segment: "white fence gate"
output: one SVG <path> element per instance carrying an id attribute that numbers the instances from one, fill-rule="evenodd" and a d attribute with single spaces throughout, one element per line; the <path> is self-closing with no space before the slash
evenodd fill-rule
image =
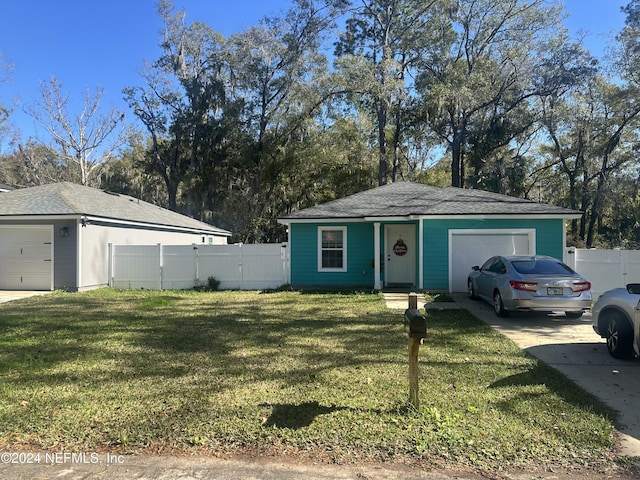
<path id="1" fill-rule="evenodd" d="M 628 283 L 640 282 L 640 251 L 632 250 L 617 250 L 579 249 L 571 247 L 566 250 L 566 264 L 592 283 L 592 294 L 594 299 L 604 292 L 614 288 L 624 287 Z"/>
<path id="2" fill-rule="evenodd" d="M 189 289 L 207 284 L 210 276 L 221 282 L 218 288 L 245 290 L 276 288 L 289 283 L 289 261 L 287 244 L 186 245 L 159 245 L 110 245 L 109 285 L 116 288 L 147 289 Z"/>

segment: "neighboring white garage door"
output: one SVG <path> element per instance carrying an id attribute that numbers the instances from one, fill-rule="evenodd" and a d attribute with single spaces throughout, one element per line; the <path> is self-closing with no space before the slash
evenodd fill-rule
<path id="1" fill-rule="evenodd" d="M 49 226 L 20 226 L 10 227 L 0 226 L 0 290 L 52 290 L 53 272 L 53 249 L 52 236 L 53 228 Z"/>
<path id="2" fill-rule="evenodd" d="M 480 266 L 493 255 L 535 255 L 535 229 L 520 229 L 516 230 L 449 230 L 449 286 L 450 292 L 466 292 L 468 275 L 474 265 Z"/>

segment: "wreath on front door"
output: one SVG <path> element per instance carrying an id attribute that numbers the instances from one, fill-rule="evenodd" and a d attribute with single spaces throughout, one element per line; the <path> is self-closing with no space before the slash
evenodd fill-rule
<path id="1" fill-rule="evenodd" d="M 398 239 L 396 243 L 395 243 L 393 247 L 393 251 L 396 256 L 403 256 L 407 254 L 408 248 L 406 244 L 402 239 Z"/>

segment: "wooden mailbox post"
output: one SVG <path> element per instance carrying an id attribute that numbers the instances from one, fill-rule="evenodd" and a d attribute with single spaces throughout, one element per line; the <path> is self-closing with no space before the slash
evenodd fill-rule
<path id="1" fill-rule="evenodd" d="M 418 386 L 419 370 L 418 362 L 419 348 L 426 336 L 426 319 L 417 308 L 417 296 L 414 292 L 409 295 L 409 307 L 405 312 L 405 326 L 408 326 L 409 370 L 409 401 L 416 409 L 419 408 L 419 390 Z"/>

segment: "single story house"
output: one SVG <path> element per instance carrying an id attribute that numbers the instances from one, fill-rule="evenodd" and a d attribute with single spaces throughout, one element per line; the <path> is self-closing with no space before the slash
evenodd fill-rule
<path id="1" fill-rule="evenodd" d="M 466 291 L 468 274 L 474 265 L 480 265 L 491 256 L 498 254 L 540 254 L 563 259 L 565 247 L 566 221 L 581 217 L 581 212 L 529 200 L 472 189 L 440 188 L 409 182 L 395 182 L 279 217 L 279 222 L 288 226 L 291 284 L 295 286 L 315 286 L 364 287 L 378 289 L 398 287 L 458 292 Z"/>
<path id="2" fill-rule="evenodd" d="M 63 289 L 75 291 L 109 285 L 109 244 L 160 244 L 173 245 L 198 244 L 226 244 L 230 232 L 126 195 L 105 191 L 66 182 L 0 192 L 0 290 L 44 290 Z"/>

